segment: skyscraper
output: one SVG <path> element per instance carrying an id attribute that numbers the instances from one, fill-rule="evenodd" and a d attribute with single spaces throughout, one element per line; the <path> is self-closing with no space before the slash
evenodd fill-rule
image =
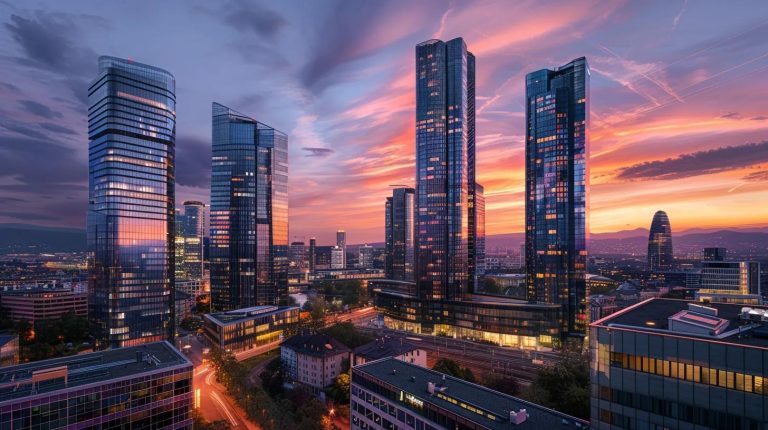
<path id="1" fill-rule="evenodd" d="M 330 257 L 330 269 L 343 269 L 346 267 L 344 266 L 345 254 L 344 249 L 338 246 L 334 246 L 331 250 Z"/>
<path id="2" fill-rule="evenodd" d="M 724 261 L 726 257 L 727 253 L 727 249 L 723 247 L 706 247 L 703 251 L 703 261 Z"/>
<path id="3" fill-rule="evenodd" d="M 99 57 L 99 74 L 89 87 L 89 204 L 87 222 L 89 261 L 89 313 L 93 326 L 93 335 L 99 340 L 99 347 L 123 347 L 173 338 L 174 241 L 175 185 L 174 159 L 175 149 L 175 79 L 169 72 L 152 66 L 112 57 Z"/>
<path id="4" fill-rule="evenodd" d="M 346 243 L 346 234 L 344 230 L 338 230 L 336 234 L 336 246 L 341 249 L 341 257 L 342 255 L 341 267 L 337 268 L 347 268 Z"/>
<path id="5" fill-rule="evenodd" d="M 263 305 L 284 304 L 287 300 L 288 231 L 288 165 L 287 136 L 275 129 L 217 103 L 213 103 L 211 206 L 210 218 L 211 230 L 210 256 L 211 288 L 213 308 L 218 311 Z"/>
<path id="6" fill-rule="evenodd" d="M 397 188 L 392 191 L 392 196 L 387 198 L 385 206 L 385 275 L 387 279 L 406 281 L 413 281 L 414 259 L 414 198 L 415 190 L 411 188 Z"/>
<path id="7" fill-rule="evenodd" d="M 203 280 L 203 268 L 205 208 L 204 203 L 197 201 L 184 201 L 184 215 L 177 215 L 177 224 L 176 255 L 182 257 L 177 259 L 177 265 L 176 269 L 177 277 L 181 274 L 183 279 L 196 280 Z"/>
<path id="8" fill-rule="evenodd" d="M 663 211 L 657 211 L 654 215 L 650 229 L 647 254 L 649 270 L 653 271 L 668 270 L 673 267 L 673 251 L 671 225 L 667 214 Z"/>
<path id="9" fill-rule="evenodd" d="M 557 304 L 561 306 L 561 334 L 585 334 L 587 320 L 586 273 L 586 218 L 588 171 L 587 167 L 588 153 L 587 133 L 589 118 L 589 69 L 585 58 L 579 58 L 554 70 L 544 69 L 527 74 L 526 79 L 526 278 L 528 301 L 539 303 Z"/>
<path id="10" fill-rule="evenodd" d="M 295 241 L 291 242 L 289 250 L 289 259 L 291 268 L 302 270 L 306 267 L 306 250 L 305 245 L 303 241 Z"/>
<path id="11" fill-rule="evenodd" d="M 445 42 L 434 39 L 416 45 L 416 156 L 417 160 L 416 191 L 415 277 L 420 297 L 427 299 L 459 299 L 468 289 L 468 252 L 470 212 L 467 196 L 474 191 L 474 182 L 470 177 L 474 172 L 474 56 L 468 52 L 463 39 L 458 38 Z"/>
<path id="12" fill-rule="evenodd" d="M 316 269 L 316 238 L 312 237 L 309 242 L 309 254 L 308 256 L 309 272 L 314 273 Z"/>
<path id="13" fill-rule="evenodd" d="M 478 183 L 475 183 L 473 192 L 469 194 L 470 202 L 470 226 L 469 255 L 469 279 L 472 290 L 474 293 L 481 284 L 485 271 L 485 208 L 484 187 Z"/>
<path id="14" fill-rule="evenodd" d="M 358 268 L 369 269 L 373 268 L 374 250 L 373 246 L 365 245 L 358 247 Z"/>

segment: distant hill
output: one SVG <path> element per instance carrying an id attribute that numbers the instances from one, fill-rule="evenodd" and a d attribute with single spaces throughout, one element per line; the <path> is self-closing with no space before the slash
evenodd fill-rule
<path id="1" fill-rule="evenodd" d="M 86 234 L 84 229 L 45 227 L 23 224 L 0 224 L 0 253 L 27 252 L 81 252 L 86 250 Z"/>

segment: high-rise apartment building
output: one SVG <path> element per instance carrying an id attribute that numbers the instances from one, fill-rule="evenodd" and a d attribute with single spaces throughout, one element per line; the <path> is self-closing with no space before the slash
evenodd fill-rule
<path id="1" fill-rule="evenodd" d="M 341 249 L 342 258 L 341 267 L 337 267 L 343 269 L 347 267 L 346 243 L 346 232 L 343 230 L 338 230 L 336 234 L 336 246 Z"/>
<path id="2" fill-rule="evenodd" d="M 169 72 L 152 66 L 112 57 L 99 57 L 99 76 L 89 85 L 89 204 L 87 222 L 89 273 L 89 314 L 93 324 L 93 333 L 101 347 L 121 347 L 173 338 L 174 241 L 175 185 L 175 79 Z"/>
<path id="3" fill-rule="evenodd" d="M 585 58 L 579 58 L 554 70 L 545 69 L 529 73 L 526 77 L 526 265 L 528 301 L 561 305 L 561 326 L 563 334 L 586 334 L 587 311 L 586 278 L 586 221 L 588 176 L 588 145 L 587 138 L 589 118 L 589 68 Z"/>
<path id="4" fill-rule="evenodd" d="M 657 211 L 654 215 L 649 234 L 647 258 L 649 270 L 654 271 L 659 271 L 672 269 L 674 264 L 671 225 L 666 212 L 662 211 Z"/>
<path id="5" fill-rule="evenodd" d="M 284 304 L 287 300 L 288 227 L 288 143 L 286 134 L 218 103 L 213 103 L 211 204 L 210 217 L 210 272 L 213 309 L 217 311 L 245 308 L 254 306 Z"/>
<path id="6" fill-rule="evenodd" d="M 345 269 L 345 252 L 344 248 L 338 246 L 334 246 L 330 252 L 330 269 Z"/>
<path id="7" fill-rule="evenodd" d="M 397 188 L 392 191 L 392 196 L 387 198 L 385 206 L 385 273 L 387 279 L 406 281 L 413 281 L 414 261 L 414 198 L 415 190 L 411 188 Z"/>

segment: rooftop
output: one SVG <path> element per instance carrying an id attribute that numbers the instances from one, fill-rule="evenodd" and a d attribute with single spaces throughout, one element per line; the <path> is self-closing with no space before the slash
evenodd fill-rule
<path id="1" fill-rule="evenodd" d="M 530 429 L 585 429 L 589 427 L 588 422 L 503 393 L 422 367 L 392 358 L 385 358 L 354 367 L 352 371 L 369 375 L 411 395 L 415 400 L 432 404 L 478 423 L 491 430 Z M 516 425 L 510 422 L 510 412 L 518 412 L 524 408 L 529 416 L 524 422 Z M 436 384 L 434 394 L 429 393 L 427 385 L 431 382 Z M 409 407 L 407 400 L 402 404 Z M 480 412 L 471 411 L 467 406 Z M 491 419 L 488 414 L 496 418 Z"/>
<path id="2" fill-rule="evenodd" d="M 0 335 L 0 347 L 4 346 L 6 344 L 11 341 L 15 339 L 18 339 L 18 336 L 14 334 L 9 334 L 3 333 L 1 334 Z"/>
<path id="3" fill-rule="evenodd" d="M 167 341 L 143 345 L 46 360 L 0 368 L 0 405 L 7 401 L 42 393 L 52 393 L 57 391 L 99 382 L 103 382 L 165 368 L 180 366 L 188 366 L 192 370 L 192 364 Z"/>
<path id="4" fill-rule="evenodd" d="M 298 311 L 299 307 L 280 307 L 272 305 L 267 305 L 263 306 L 257 306 L 229 311 L 210 314 L 206 314 L 205 317 L 220 325 L 225 325 L 248 320 L 257 317 L 277 314 L 294 310 Z"/>
<path id="5" fill-rule="evenodd" d="M 396 339 L 386 336 L 354 349 L 354 354 L 357 356 L 361 356 L 365 357 L 367 361 L 375 360 L 387 357 L 396 357 L 409 352 L 419 349 L 419 347 L 409 342 L 405 341 L 401 338 Z"/>
<path id="6" fill-rule="evenodd" d="M 716 310 L 716 315 L 708 315 L 689 311 L 689 304 L 696 303 L 688 300 L 653 298 L 640 303 L 608 316 L 593 323 L 594 326 L 609 327 L 639 330 L 693 338 L 753 346 L 763 348 L 768 348 L 768 336 L 764 336 L 766 324 L 745 321 L 740 317 L 744 308 L 768 310 L 766 306 L 747 306 L 740 304 L 718 303 L 707 303 L 704 307 Z M 669 320 L 693 323 L 703 328 L 708 326 L 713 335 L 698 335 L 691 333 L 672 330 L 669 325 Z"/>
<path id="7" fill-rule="evenodd" d="M 325 356 L 331 356 L 343 353 L 349 353 L 350 349 L 346 346 L 334 338 L 323 334 L 315 334 L 313 335 L 300 335 L 294 336 L 284 341 L 280 346 L 289 348 L 300 354 L 316 356 L 320 357 Z"/>

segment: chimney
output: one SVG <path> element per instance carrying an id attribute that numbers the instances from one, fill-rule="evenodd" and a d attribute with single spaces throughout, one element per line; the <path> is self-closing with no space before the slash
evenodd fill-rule
<path id="1" fill-rule="evenodd" d="M 516 412 L 511 410 L 509 414 L 510 418 L 510 422 L 515 425 L 517 425 L 521 424 L 527 420 L 528 416 L 526 409 L 520 409 L 520 410 Z"/>

